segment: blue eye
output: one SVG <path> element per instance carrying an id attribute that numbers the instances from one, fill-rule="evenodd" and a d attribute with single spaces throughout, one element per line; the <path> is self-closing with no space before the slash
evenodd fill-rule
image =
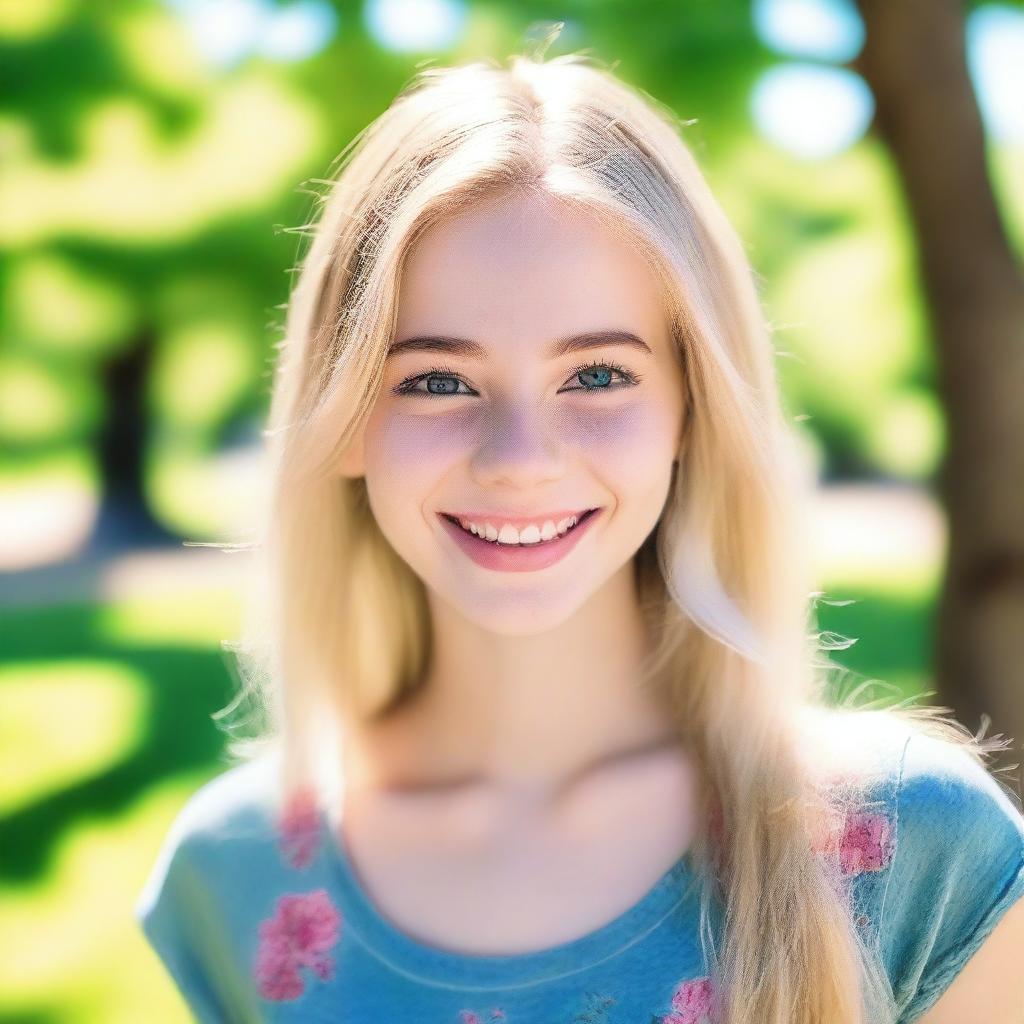
<path id="1" fill-rule="evenodd" d="M 470 387 L 455 372 L 446 367 L 433 367 L 424 373 L 408 377 L 391 390 L 394 395 L 424 395 L 430 397 L 459 394 L 457 389 L 460 383 Z M 597 376 L 599 383 L 595 384 L 584 383 L 582 387 L 569 388 L 570 391 L 607 391 L 637 385 L 642 378 L 639 374 L 632 373 L 620 365 L 613 363 L 592 363 L 581 365 L 573 369 L 570 379 L 574 376 L 578 378 L 585 374 L 592 378 Z M 429 390 L 431 379 L 443 381 L 442 386 L 448 390 Z M 418 390 L 415 386 L 425 380 L 428 384 L 428 391 Z M 611 383 L 612 374 L 620 374 L 621 381 L 616 385 Z"/>
<path id="2" fill-rule="evenodd" d="M 458 385 L 466 383 L 453 372 L 444 367 L 433 367 L 424 374 L 409 376 L 393 389 L 393 394 L 398 395 L 415 394 L 432 396 L 458 394 Z M 429 390 L 431 380 L 439 380 L 447 390 Z M 428 391 L 417 390 L 416 385 L 425 380 L 428 384 Z"/>

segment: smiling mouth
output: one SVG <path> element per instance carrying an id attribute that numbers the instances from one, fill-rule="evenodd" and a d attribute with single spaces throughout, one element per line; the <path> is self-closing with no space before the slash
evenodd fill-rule
<path id="1" fill-rule="evenodd" d="M 497 547 L 514 548 L 534 548 L 557 543 L 569 535 L 597 512 L 601 510 L 599 506 L 584 511 L 579 514 L 577 522 L 562 533 L 557 533 L 549 539 L 530 542 L 509 543 L 500 541 L 496 538 L 492 540 L 481 536 L 464 527 L 458 518 L 447 513 L 440 513 L 442 517 L 446 519 L 469 536 L 484 543 Z"/>

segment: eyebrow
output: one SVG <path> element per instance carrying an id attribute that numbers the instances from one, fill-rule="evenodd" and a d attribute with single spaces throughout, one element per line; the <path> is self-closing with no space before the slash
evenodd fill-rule
<path id="1" fill-rule="evenodd" d="M 616 328 L 582 333 L 558 339 L 547 350 L 547 359 L 557 359 L 573 352 L 614 345 L 624 345 L 653 354 L 649 345 L 634 333 Z M 416 336 L 392 343 L 388 349 L 387 358 L 407 352 L 433 352 L 479 360 L 486 359 L 487 353 L 484 346 L 473 340 L 441 335 L 437 336 Z"/>

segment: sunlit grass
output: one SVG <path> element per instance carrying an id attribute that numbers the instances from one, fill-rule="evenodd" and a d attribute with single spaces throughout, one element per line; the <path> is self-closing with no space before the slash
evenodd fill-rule
<path id="1" fill-rule="evenodd" d="M 47 873 L 36 882 L 11 890 L 3 887 L 0 903 L 0 945 L 6 953 L 0 960 L 0 989 L 3 1009 L 51 1015 L 62 1022 L 133 1024 L 140 1022 L 186 1022 L 191 1019 L 162 965 L 142 939 L 133 915 L 134 905 L 169 824 L 188 795 L 218 770 L 212 766 L 153 785 L 118 817 L 79 820 L 57 840 Z"/>
<path id="2" fill-rule="evenodd" d="M 82 488 L 93 492 L 97 485 L 94 453 L 84 446 L 70 446 L 51 451 L 44 451 L 18 459 L 0 459 L 0 502 L 4 502 L 17 491 L 39 488 L 52 488 L 67 489 Z"/>
<path id="3" fill-rule="evenodd" d="M 138 675 L 121 664 L 84 662 L 55 664 L 19 665 L 0 668 L 0 815 L 6 815 L 29 802 L 45 799 L 47 794 L 120 760 L 139 743 L 139 723 L 146 706 Z"/>
<path id="4" fill-rule="evenodd" d="M 875 581 L 870 587 L 860 580 L 831 577 L 822 587 L 823 594 L 816 605 L 816 617 L 823 654 L 843 669 L 851 685 L 867 679 L 880 680 L 883 685 L 871 693 L 872 698 L 890 697 L 892 701 L 931 689 L 932 678 L 927 667 L 931 658 L 931 615 L 935 594 L 927 573 L 908 573 L 890 581 Z M 839 643 L 839 649 L 827 650 L 830 643 Z"/>
<path id="5" fill-rule="evenodd" d="M 836 551 L 827 563 L 823 564 L 819 576 L 826 590 L 852 590 L 875 594 L 880 598 L 916 602 L 925 602 L 932 599 L 937 590 L 942 566 L 936 562 L 913 559 L 884 561 L 864 557 L 863 552 L 850 552 Z"/>
<path id="6" fill-rule="evenodd" d="M 6 841 L 0 867 L 0 1012 L 7 1019 L 45 1019 L 66 1022 L 186 1022 L 191 1018 L 161 964 L 145 942 L 133 916 L 134 906 L 173 818 L 192 791 L 225 767 L 219 759 L 223 739 L 209 717 L 227 702 L 232 685 L 218 641 L 232 636 L 238 617 L 237 594 L 213 589 L 205 592 L 58 608 L 4 610 L 4 651 L 9 660 L 0 675 L 0 788 L 0 809 Z"/>
<path id="7" fill-rule="evenodd" d="M 216 648 L 222 639 L 234 638 L 240 623 L 240 610 L 237 593 L 229 587 L 185 594 L 168 594 L 142 600 L 112 602 L 97 608 L 95 623 L 96 635 L 122 645 L 166 647 L 170 646 Z"/>
<path id="8" fill-rule="evenodd" d="M 148 478 L 148 489 L 163 521 L 192 540 L 234 540 L 247 533 L 255 523 L 250 522 L 262 485 L 262 479 L 248 470 L 248 455 L 242 454 L 235 460 L 225 454 L 212 458 L 204 452 L 181 446 L 168 451 L 153 461 Z"/>
<path id="9" fill-rule="evenodd" d="M 942 539 L 912 543 L 909 536 L 898 532 L 896 523 L 889 547 L 879 547 L 873 552 L 854 540 L 844 546 L 839 529 L 819 557 L 817 580 L 821 595 L 815 606 L 817 625 L 824 635 L 822 643 L 854 641 L 848 648 L 826 652 L 831 661 L 849 670 L 852 685 L 866 678 L 882 680 L 883 686 L 871 692 L 872 699 L 892 696 L 893 700 L 931 689 L 932 678 L 928 669 L 932 655 L 931 611 L 937 598 L 942 574 Z"/>

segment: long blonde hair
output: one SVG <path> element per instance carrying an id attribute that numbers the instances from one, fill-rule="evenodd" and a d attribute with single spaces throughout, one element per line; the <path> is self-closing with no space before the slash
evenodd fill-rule
<path id="1" fill-rule="evenodd" d="M 856 1024 L 894 1019 L 892 993 L 880 964 L 854 928 L 835 862 L 809 843 L 826 809 L 827 746 L 836 757 L 835 736 L 868 736 L 895 715 L 982 758 L 977 739 L 932 708 L 844 706 L 828 694 L 830 665 L 813 631 L 806 517 L 811 484 L 781 406 L 770 335 L 744 248 L 709 189 L 671 112 L 588 57 L 573 54 L 544 61 L 539 53 L 511 57 L 508 68 L 489 61 L 423 70 L 339 156 L 290 299 L 266 434 L 271 475 L 240 653 L 243 692 L 261 718 L 258 736 L 235 740 L 229 754 L 243 760 L 272 749 L 280 754 L 286 792 L 310 784 L 322 795 L 339 769 L 346 722 L 381 720 L 413 693 L 426 668 L 432 631 L 423 583 L 391 548 L 372 516 L 364 480 L 342 477 L 334 468 L 376 396 L 392 331 L 402 265 L 417 235 L 453 211 L 512 190 L 537 190 L 595 216 L 645 256 L 661 284 L 685 374 L 685 430 L 670 494 L 657 529 L 634 557 L 639 594 L 655 640 L 643 681 L 670 694 L 680 734 L 694 749 L 703 774 L 702 822 L 692 850 L 704 881 L 699 935 L 720 996 L 719 1020 L 733 1024 Z M 713 898 L 725 911 L 720 943 L 709 926 Z M 844 749 L 851 759 L 865 747 L 855 739 Z M 829 724 L 829 744 L 813 742 Z"/>

